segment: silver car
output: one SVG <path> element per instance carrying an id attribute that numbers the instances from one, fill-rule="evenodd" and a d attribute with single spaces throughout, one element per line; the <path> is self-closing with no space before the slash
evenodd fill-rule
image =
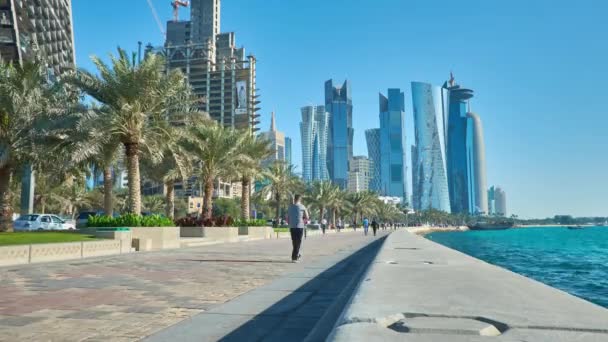
<path id="1" fill-rule="evenodd" d="M 74 230 L 75 228 L 74 223 L 68 222 L 62 219 L 55 215 L 45 214 L 31 214 L 20 216 L 13 224 L 15 231 L 29 231 L 52 230 Z"/>

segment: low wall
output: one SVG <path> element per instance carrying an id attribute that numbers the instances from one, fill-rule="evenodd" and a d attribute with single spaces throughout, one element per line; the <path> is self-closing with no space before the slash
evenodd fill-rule
<path id="1" fill-rule="evenodd" d="M 273 237 L 274 229 L 271 227 L 265 226 L 261 226 L 263 227 L 247 227 L 248 229 L 247 235 L 248 235 L 250 239 L 270 239 Z"/>
<path id="2" fill-rule="evenodd" d="M 144 250 L 153 250 L 179 248 L 180 246 L 180 227 L 129 227 L 131 231 L 133 240 L 138 239 L 139 241 L 139 246 L 147 246 Z"/>
<path id="3" fill-rule="evenodd" d="M 231 241 L 237 241 L 239 238 L 239 227 L 180 227 L 180 236 L 183 237 L 204 238 L 208 238 L 213 240 L 230 242 Z"/>
<path id="4" fill-rule="evenodd" d="M 63 243 L 37 244 L 0 247 L 0 266 L 6 266 L 57 261 L 78 259 L 92 257 L 122 254 L 130 252 L 130 241 L 127 248 L 123 248 L 126 242 L 119 240 L 99 240 L 97 241 L 90 241 Z"/>
<path id="5" fill-rule="evenodd" d="M 372 340 L 395 341 L 484 341 L 492 335 L 498 341 L 608 341 L 608 310 L 551 287 L 445 247 L 400 229 L 387 238 L 381 250 L 367 271 L 328 340 L 333 341 L 359 341 Z"/>

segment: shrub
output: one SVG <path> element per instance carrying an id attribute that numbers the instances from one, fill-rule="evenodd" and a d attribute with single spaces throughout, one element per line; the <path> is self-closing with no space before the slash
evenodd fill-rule
<path id="1" fill-rule="evenodd" d="M 231 216 L 220 216 L 218 217 L 213 217 L 209 219 L 205 219 L 192 217 L 185 217 L 177 220 L 176 224 L 181 227 L 225 227 L 234 226 L 235 222 Z"/>
<path id="2" fill-rule="evenodd" d="M 240 219 L 235 221 L 235 225 L 241 227 L 255 227 L 266 226 L 268 225 L 266 220 L 264 219 L 256 219 L 244 220 Z"/>
<path id="3" fill-rule="evenodd" d="M 89 216 L 87 224 L 88 227 L 172 227 L 176 225 L 172 220 L 166 217 L 159 215 L 142 216 L 133 214 L 126 214 L 118 217 L 98 216 Z"/>

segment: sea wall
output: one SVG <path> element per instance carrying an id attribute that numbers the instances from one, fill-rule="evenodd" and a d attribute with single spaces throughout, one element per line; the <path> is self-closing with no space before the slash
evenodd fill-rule
<path id="1" fill-rule="evenodd" d="M 521 341 L 608 341 L 608 310 L 551 287 L 445 247 L 401 229 L 390 235 L 364 277 L 336 325 L 329 340 L 336 341 L 359 341 L 372 340 L 395 341 Z"/>

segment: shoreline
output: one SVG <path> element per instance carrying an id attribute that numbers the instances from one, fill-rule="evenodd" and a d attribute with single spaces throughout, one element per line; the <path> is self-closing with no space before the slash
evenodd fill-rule
<path id="1" fill-rule="evenodd" d="M 458 231 L 461 232 L 470 230 L 465 226 L 454 227 L 456 226 L 443 227 L 431 226 L 422 226 L 420 227 L 407 227 L 405 230 L 416 235 L 423 236 L 431 233 L 438 232 L 454 232 Z"/>

